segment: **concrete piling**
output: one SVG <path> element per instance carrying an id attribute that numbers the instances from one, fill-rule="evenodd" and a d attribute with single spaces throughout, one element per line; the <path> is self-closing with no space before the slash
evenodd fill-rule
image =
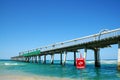
<path id="1" fill-rule="evenodd" d="M 118 43 L 118 67 L 117 65 L 119 71 L 120 69 L 120 40 Z"/>
<path id="2" fill-rule="evenodd" d="M 52 54 L 51 57 L 51 64 L 55 63 L 54 62 L 54 54 Z"/>
<path id="3" fill-rule="evenodd" d="M 100 67 L 100 49 L 99 48 L 95 48 L 94 51 L 95 64 L 95 67 Z"/>

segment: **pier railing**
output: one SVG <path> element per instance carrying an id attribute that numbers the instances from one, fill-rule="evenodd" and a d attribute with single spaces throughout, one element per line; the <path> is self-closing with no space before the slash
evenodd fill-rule
<path id="1" fill-rule="evenodd" d="M 40 48 L 41 52 L 48 51 L 49 50 L 53 50 L 58 48 L 62 48 L 71 46 L 85 43 L 93 41 L 97 40 L 95 41 L 108 38 L 113 37 L 119 36 L 120 34 L 120 28 L 118 29 L 112 30 L 108 30 L 103 32 L 99 32 L 99 33 L 84 37 L 71 40 L 63 42 L 61 42 L 50 45 L 43 47 Z"/>
<path id="2" fill-rule="evenodd" d="M 33 50 L 32 51 L 32 52 L 36 50 L 40 50 L 41 52 L 45 52 L 46 51 L 58 49 L 66 47 L 75 46 L 73 45 L 77 45 L 80 44 L 78 45 L 85 43 L 93 41 L 97 41 L 102 39 L 106 39 L 107 38 L 120 36 L 120 28 L 113 30 L 107 30 L 99 32 L 99 33 L 84 37 L 71 40 L 66 41 L 53 44 L 46 46 Z M 22 54 L 25 54 L 27 52 L 22 52 Z"/>

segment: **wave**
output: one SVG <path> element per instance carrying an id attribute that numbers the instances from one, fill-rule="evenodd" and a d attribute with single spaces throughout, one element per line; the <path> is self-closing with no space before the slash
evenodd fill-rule
<path id="1" fill-rule="evenodd" d="M 101 60 L 101 63 L 104 64 L 117 64 L 117 60 Z"/>
<path id="2" fill-rule="evenodd" d="M 103 64 L 117 64 L 117 60 L 100 60 L 100 63 Z M 95 61 L 86 61 L 87 64 L 94 64 Z"/>
<path id="3" fill-rule="evenodd" d="M 100 60 L 100 63 L 103 64 L 117 64 L 117 60 Z M 86 60 L 86 64 L 94 64 L 96 62 L 93 60 Z M 67 60 L 66 63 L 71 64 L 75 63 L 74 62 L 73 60 Z"/>
<path id="4" fill-rule="evenodd" d="M 12 65 L 20 65 L 17 63 L 5 63 L 3 64 L 7 66 Z"/>
<path id="5" fill-rule="evenodd" d="M 86 61 L 87 64 L 93 64 L 95 62 L 93 61 Z"/>

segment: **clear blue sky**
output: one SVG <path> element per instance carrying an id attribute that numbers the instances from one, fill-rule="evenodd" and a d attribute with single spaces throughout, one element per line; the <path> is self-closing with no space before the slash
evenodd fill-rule
<path id="1" fill-rule="evenodd" d="M 72 39 L 81 37 L 86 36 L 97 33 L 102 29 L 115 29 L 120 27 L 120 0 L 0 0 L 0 58 L 8 59 L 12 56 L 16 56 L 19 52 L 28 50 L 41 47 L 50 44 L 58 42 L 60 42 Z M 103 49 L 101 51 L 101 58 L 106 59 L 116 59 L 117 57 L 117 45 L 113 46 L 111 47 L 113 48 Z M 88 51 L 88 59 L 91 59 L 94 55 L 92 51 Z M 69 53 L 67 59 L 73 59 Z M 57 58 L 58 56 L 54 57 Z"/>

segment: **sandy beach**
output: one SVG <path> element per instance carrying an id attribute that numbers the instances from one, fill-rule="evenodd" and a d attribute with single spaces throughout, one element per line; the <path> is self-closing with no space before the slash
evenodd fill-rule
<path id="1" fill-rule="evenodd" d="M 0 75 L 0 80 L 72 80 L 67 78 L 62 78 L 52 77 L 38 76 L 32 75 L 34 76 L 30 76 L 18 75 Z"/>

